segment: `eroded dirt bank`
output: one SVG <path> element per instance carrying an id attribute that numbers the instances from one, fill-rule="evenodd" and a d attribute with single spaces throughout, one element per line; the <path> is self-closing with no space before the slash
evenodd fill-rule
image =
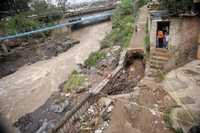
<path id="1" fill-rule="evenodd" d="M 29 66 L 25 66 L 21 68 L 15 73 L 1 79 L 0 82 L 0 98 L 1 112 L 5 113 L 8 118 L 13 122 L 20 117 L 25 114 L 33 111 L 44 103 L 54 91 L 56 91 L 59 85 L 66 80 L 68 76 L 73 70 L 77 68 L 77 64 L 82 63 L 88 57 L 90 53 L 99 49 L 100 45 L 100 41 L 105 37 L 106 33 L 111 30 L 111 24 L 112 23 L 108 22 L 103 23 L 83 28 L 78 31 L 75 31 L 72 36 L 80 40 L 80 44 L 77 45 L 70 49 L 66 52 L 59 55 L 58 56 L 48 60 L 38 62 L 34 64 Z"/>

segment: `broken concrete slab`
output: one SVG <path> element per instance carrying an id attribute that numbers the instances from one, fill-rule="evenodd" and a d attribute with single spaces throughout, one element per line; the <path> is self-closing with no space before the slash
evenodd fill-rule
<path id="1" fill-rule="evenodd" d="M 166 75 L 166 79 L 162 82 L 162 84 L 165 89 L 177 103 L 181 108 L 175 109 L 174 108 L 172 113 L 173 115 L 172 119 L 175 121 L 173 125 L 176 128 L 181 128 L 185 131 L 183 132 L 188 132 L 192 126 L 193 126 L 200 121 L 198 113 L 200 109 L 200 92 L 199 90 L 200 86 L 199 82 L 200 76 L 200 70 L 199 68 L 200 64 L 200 60 L 195 60 L 181 67 L 174 70 L 173 70 Z"/>

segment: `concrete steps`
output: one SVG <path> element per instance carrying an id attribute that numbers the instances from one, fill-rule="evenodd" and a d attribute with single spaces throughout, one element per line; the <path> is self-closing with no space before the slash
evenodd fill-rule
<path id="1" fill-rule="evenodd" d="M 164 67 L 165 64 L 169 61 L 170 55 L 169 51 L 166 49 L 159 48 L 155 48 L 151 50 L 150 57 L 149 68 L 146 73 L 146 76 L 151 77 L 157 77 L 159 75 L 160 71 L 162 71 Z"/>

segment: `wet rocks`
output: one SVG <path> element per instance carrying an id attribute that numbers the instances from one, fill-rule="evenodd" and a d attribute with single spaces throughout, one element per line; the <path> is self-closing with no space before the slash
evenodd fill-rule
<path id="1" fill-rule="evenodd" d="M 57 120 L 52 120 L 48 121 L 46 118 L 43 122 L 42 126 L 35 132 L 38 133 L 48 133 L 48 130 L 54 128 L 57 122 Z"/>
<path id="2" fill-rule="evenodd" d="M 25 132 L 26 130 L 27 129 L 31 127 L 32 125 L 33 127 L 32 122 L 33 124 L 33 119 L 31 115 L 29 114 L 28 114 L 24 116 L 19 119 L 14 125 L 16 127 L 18 127 L 21 132 Z M 37 126 L 39 126 L 38 124 Z"/>
<path id="3" fill-rule="evenodd" d="M 66 108 L 70 106 L 70 104 L 68 100 L 66 100 L 62 103 L 56 104 L 52 104 L 49 109 L 49 111 L 57 113 L 59 113 L 63 112 Z"/>

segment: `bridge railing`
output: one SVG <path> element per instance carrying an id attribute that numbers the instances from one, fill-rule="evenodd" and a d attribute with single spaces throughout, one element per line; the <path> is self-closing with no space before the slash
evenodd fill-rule
<path id="1" fill-rule="evenodd" d="M 75 24 L 81 23 L 85 21 L 90 21 L 103 18 L 108 17 L 110 17 L 112 14 L 112 12 L 104 12 L 104 13 L 96 15 L 94 15 L 90 17 L 86 17 L 84 18 L 83 16 L 83 19 L 71 22 L 67 22 L 60 24 L 56 24 L 52 26 L 49 26 L 34 30 L 26 32 L 20 33 L 18 33 L 14 35 L 0 36 L 0 41 L 12 39 L 20 37 L 29 36 L 33 34 L 47 31 L 55 29 L 62 28 L 66 26 L 71 26 Z"/>

